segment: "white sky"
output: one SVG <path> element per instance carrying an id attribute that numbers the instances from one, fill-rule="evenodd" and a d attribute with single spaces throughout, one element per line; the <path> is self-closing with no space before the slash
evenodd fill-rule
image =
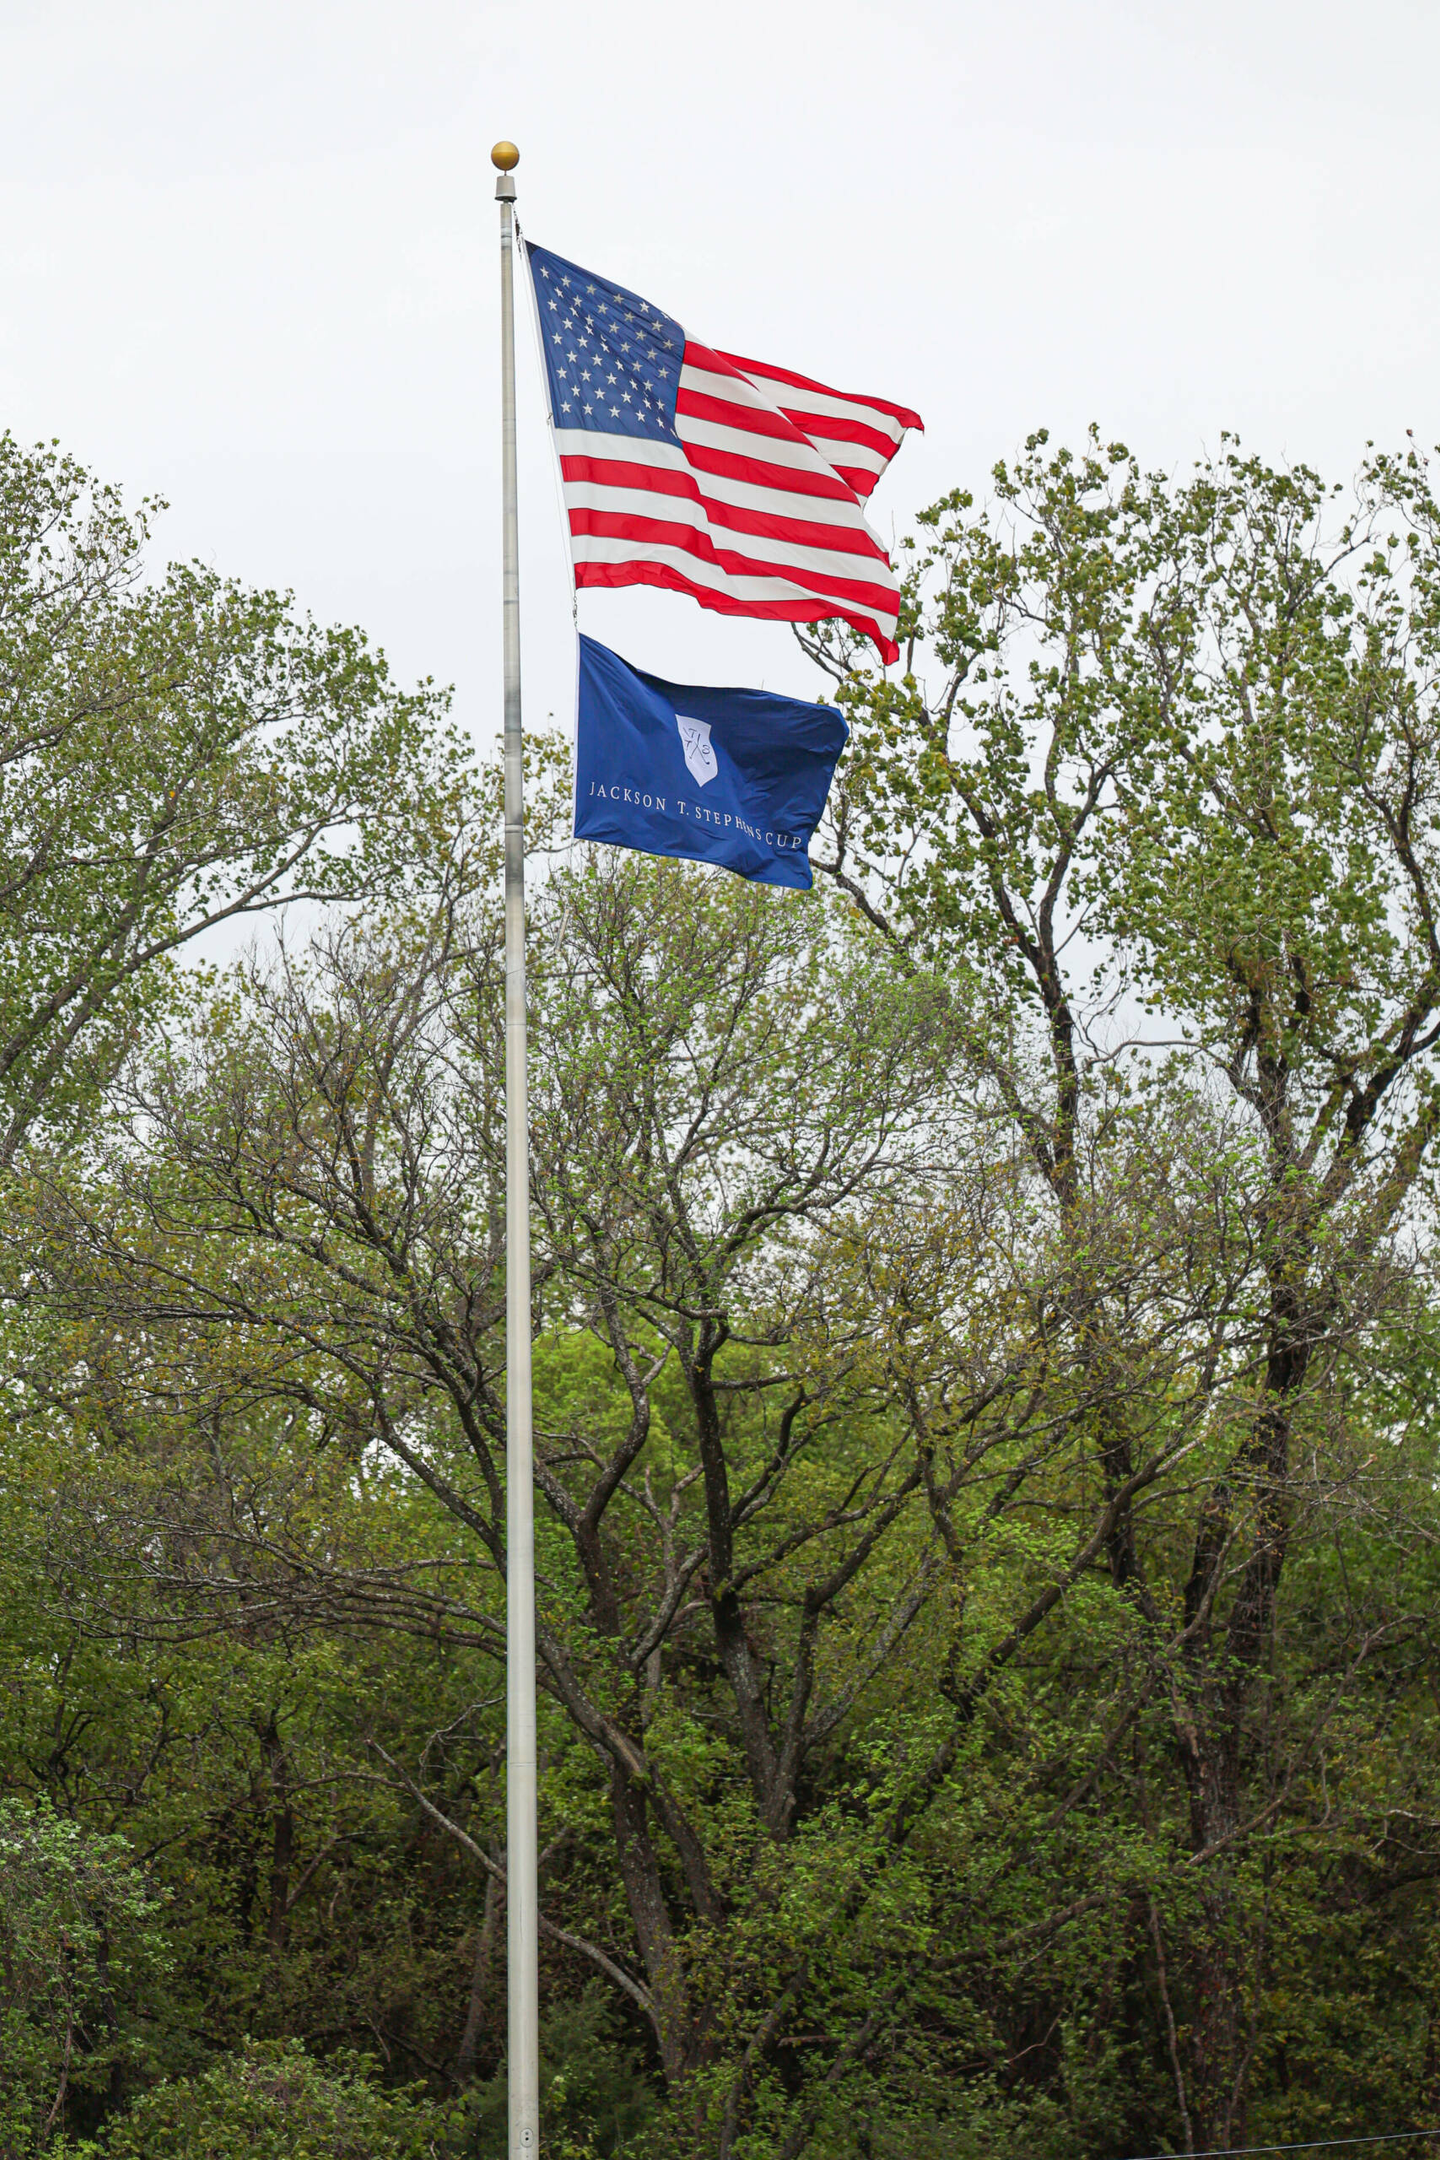
<path id="1" fill-rule="evenodd" d="M 1412 0 L 1147 0 L 735 0 L 705 8 L 640 0 L 403 0 L 0 0 L 0 421 L 23 439 L 54 436 L 129 492 L 170 498 L 160 544 L 258 582 L 291 586 L 317 615 L 362 623 L 401 673 L 455 681 L 459 717 L 485 739 L 499 720 L 497 241 L 489 144 L 504 134 L 521 144 L 520 215 L 535 238 L 649 296 L 701 337 L 919 408 L 929 432 L 908 439 L 872 506 L 884 534 L 950 486 L 974 486 L 1037 425 L 1074 438 L 1091 418 L 1156 464 L 1182 465 L 1229 426 L 1258 451 L 1348 475 L 1367 439 L 1440 438 L 1437 312 L 1440 6 Z M 581 622 L 638 664 L 682 680 L 816 687 L 785 629 L 712 617 L 676 595 L 582 595 Z M 529 330 L 521 347 L 522 565 L 527 721 L 568 713 L 572 679 L 568 582 Z"/>

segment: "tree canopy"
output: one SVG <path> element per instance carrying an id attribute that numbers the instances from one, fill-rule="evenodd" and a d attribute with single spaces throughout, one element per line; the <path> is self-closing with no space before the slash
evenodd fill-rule
<path id="1" fill-rule="evenodd" d="M 909 546 L 904 668 L 878 676 L 844 629 L 803 634 L 852 727 L 809 895 L 607 850 L 551 848 L 531 885 L 533 1257 L 546 2133 L 556 2152 L 733 2160 L 1179 2152 L 1440 2126 L 1434 1196 L 1440 997 L 1440 515 L 1419 453 L 1370 454 L 1350 490 L 1225 445 L 1188 475 L 1157 475 L 1095 435 L 1071 452 L 1036 435 L 980 502 L 960 491 L 922 515 Z M 467 769 L 433 686 L 401 694 L 364 642 L 193 570 L 141 575 L 143 525 L 60 457 L 7 448 L 3 937 L 13 944 L 4 1159 L 3 1759 L 0 2122 L 12 2153 L 286 2150 L 499 2155 L 503 2143 L 504 1446 L 503 973 L 490 782 Z M 177 964 L 187 940 L 297 896 L 302 919 L 220 968 Z"/>

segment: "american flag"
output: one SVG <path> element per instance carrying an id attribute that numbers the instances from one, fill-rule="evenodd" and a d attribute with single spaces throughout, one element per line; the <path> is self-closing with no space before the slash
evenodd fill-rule
<path id="1" fill-rule="evenodd" d="M 795 621 L 842 618 L 874 641 L 887 664 L 897 659 L 898 579 L 861 509 L 907 429 L 923 427 L 918 415 L 897 403 L 835 391 L 798 373 L 699 344 L 677 322 L 639 296 L 532 243 L 528 246 L 578 586 L 655 585 L 679 591 L 720 612 Z"/>

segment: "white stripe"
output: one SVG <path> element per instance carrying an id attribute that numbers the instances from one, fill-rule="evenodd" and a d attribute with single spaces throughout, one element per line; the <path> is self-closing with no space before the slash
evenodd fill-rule
<path id="1" fill-rule="evenodd" d="M 555 428 L 554 434 L 558 454 L 681 471 L 694 482 L 702 494 L 763 508 L 784 506 L 778 514 L 804 516 L 840 527 L 857 526 L 883 548 L 883 544 L 865 519 L 857 498 L 813 497 L 692 468 L 682 447 L 672 442 L 592 431 Z M 711 424 L 685 419 L 680 424 L 684 436 L 715 446 L 713 439 L 720 432 L 749 445 L 758 438 L 734 436 L 733 431 L 717 431 Z M 787 462 L 805 469 L 821 469 L 830 478 L 838 477 L 822 459 L 807 460 L 799 444 L 791 446 L 799 453 Z"/>
<path id="2" fill-rule="evenodd" d="M 804 494 L 761 482 L 753 482 L 692 467 L 680 448 L 668 442 L 613 436 L 598 437 L 588 431 L 556 431 L 557 448 L 561 457 L 580 457 L 684 472 L 703 496 L 785 516 L 791 516 L 850 530 L 858 523 L 854 494 L 841 496 Z"/>
<path id="3" fill-rule="evenodd" d="M 831 479 L 839 478 L 834 465 L 805 438 L 771 438 L 680 415 L 674 424 L 683 441 L 780 466 L 819 472 Z M 553 431 L 557 454 L 655 466 L 695 474 L 681 446 L 670 440 L 556 426 Z M 793 514 L 823 516 L 823 522 L 864 521 L 854 493 L 847 490 L 848 498 L 800 496 L 776 489 L 776 495 L 788 502 L 822 505 L 813 512 L 797 509 Z M 872 455 L 846 446 L 846 461 L 857 469 L 869 469 Z M 719 492 L 719 476 L 706 472 L 698 475 L 703 486 Z M 766 488 L 767 484 L 727 479 L 726 486 Z M 881 470 L 885 461 L 877 460 L 873 469 Z"/>
<path id="4" fill-rule="evenodd" d="M 829 460 L 836 468 L 845 467 L 854 470 L 865 470 L 879 474 L 887 469 L 890 457 L 867 446 L 828 437 L 815 437 L 816 447 L 829 454 Z"/>
<path id="5" fill-rule="evenodd" d="M 882 474 L 898 447 L 904 430 L 886 415 L 881 431 L 891 435 L 893 447 L 887 452 L 825 434 L 812 437 L 804 430 L 803 411 L 849 418 L 859 417 L 860 410 L 837 398 L 794 393 L 795 406 L 788 410 L 781 401 L 789 386 L 777 384 L 774 396 L 745 377 L 725 376 L 687 364 L 681 369 L 680 387 L 765 412 L 777 414 L 804 436 L 825 465 L 833 469 L 842 462 L 856 469 Z M 677 430 L 683 434 L 698 423 L 687 415 L 683 424 L 677 419 Z M 866 424 L 873 424 L 880 416 L 872 414 Z"/>
<path id="6" fill-rule="evenodd" d="M 818 461 L 818 470 L 834 470 L 826 451 L 810 440 L 766 395 L 744 377 L 719 375 L 686 364 L 681 371 L 679 388 L 723 400 L 743 410 L 747 408 L 781 421 L 787 432 L 782 436 L 745 428 L 744 423 L 723 423 L 687 414 L 677 414 L 675 425 L 680 438 L 711 442 L 714 447 L 736 449 L 743 455 L 762 455 L 777 463 L 810 466 L 812 458 Z M 701 431 L 712 429 L 720 431 L 713 437 Z M 763 442 L 764 451 L 756 449 Z"/>
<path id="7" fill-rule="evenodd" d="M 773 464 L 829 473 L 835 470 L 809 440 L 798 434 L 776 438 L 681 413 L 676 420 L 676 430 L 683 441 L 692 441 L 707 447 Z"/>
<path id="8" fill-rule="evenodd" d="M 812 442 L 819 452 L 832 462 L 856 465 L 873 463 L 876 469 L 883 471 L 893 458 L 898 445 L 881 451 L 848 435 L 834 435 L 817 426 L 813 434 L 805 425 L 805 414 L 797 410 L 785 416 Z"/>
<path id="9" fill-rule="evenodd" d="M 557 453 L 561 456 L 582 456 L 617 461 L 625 461 L 664 467 L 688 473 L 691 469 L 682 447 L 671 440 L 580 429 L 557 427 L 553 431 Z"/>
<path id="10" fill-rule="evenodd" d="M 723 374 L 699 367 L 687 361 L 680 370 L 679 388 L 743 406 L 747 405 L 778 416 L 780 409 L 774 398 L 745 376 L 738 374 Z"/>
<path id="11" fill-rule="evenodd" d="M 857 555 L 830 548 L 813 547 L 773 537 L 738 532 L 721 524 L 711 526 L 703 505 L 684 498 L 585 482 L 565 482 L 566 507 L 689 527 L 709 539 L 717 549 L 830 577 L 899 589 L 887 563 L 871 555 Z"/>
<path id="12" fill-rule="evenodd" d="M 858 514 L 853 496 L 842 498 L 811 495 L 694 468 L 694 478 L 702 496 L 739 507 L 801 520 L 845 532 L 865 526 Z"/>
<path id="13" fill-rule="evenodd" d="M 780 415 L 796 433 L 780 437 L 688 414 L 677 414 L 675 426 L 682 438 L 706 442 L 714 447 L 737 450 L 740 454 L 766 457 L 772 462 L 833 471 L 841 464 L 878 474 L 884 471 L 894 453 L 877 452 L 873 447 L 826 435 L 808 436 L 796 420 Z M 759 411 L 779 411 L 761 400 L 749 401 L 733 400 L 743 408 L 748 401 Z M 814 461 L 805 456 L 802 445 L 808 445 Z M 711 377 L 711 381 L 730 380 Z"/>
<path id="14" fill-rule="evenodd" d="M 712 502 L 769 515 L 803 521 L 846 538 L 862 530 L 889 560 L 883 545 L 856 514 L 853 503 L 801 494 L 698 470 L 688 475 L 694 494 L 682 495 L 663 489 L 647 490 L 642 478 L 629 483 L 632 488 L 645 491 L 648 499 L 655 503 Z M 568 478 L 561 474 L 565 488 L 588 486 L 600 491 L 626 487 L 622 480 Z"/>
<path id="15" fill-rule="evenodd" d="M 572 541 L 576 562 L 623 564 L 651 561 L 676 569 L 690 581 L 741 599 L 767 600 L 793 598 L 828 601 L 833 597 L 783 579 L 724 573 L 722 569 L 682 550 L 653 542 L 637 543 L 591 535 L 574 535 Z M 853 600 L 849 605 L 874 617 L 881 625 L 897 621 L 899 608 Z"/>
<path id="16" fill-rule="evenodd" d="M 892 415 L 860 401 L 808 390 L 762 373 L 757 369 L 755 380 L 766 385 L 777 406 L 788 413 L 796 411 L 853 421 L 889 436 L 898 447 L 905 431 L 903 424 Z"/>

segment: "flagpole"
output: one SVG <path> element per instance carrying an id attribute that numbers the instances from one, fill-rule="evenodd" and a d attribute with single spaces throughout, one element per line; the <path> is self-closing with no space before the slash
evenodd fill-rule
<path id="1" fill-rule="evenodd" d="M 523 801 L 514 337 L 514 169 L 520 154 L 512 143 L 500 142 L 492 149 L 501 232 L 502 545 L 506 1158 L 506 1499 L 508 2082 L 510 2160 L 539 2160 L 537 1795 L 528 1127 Z"/>

